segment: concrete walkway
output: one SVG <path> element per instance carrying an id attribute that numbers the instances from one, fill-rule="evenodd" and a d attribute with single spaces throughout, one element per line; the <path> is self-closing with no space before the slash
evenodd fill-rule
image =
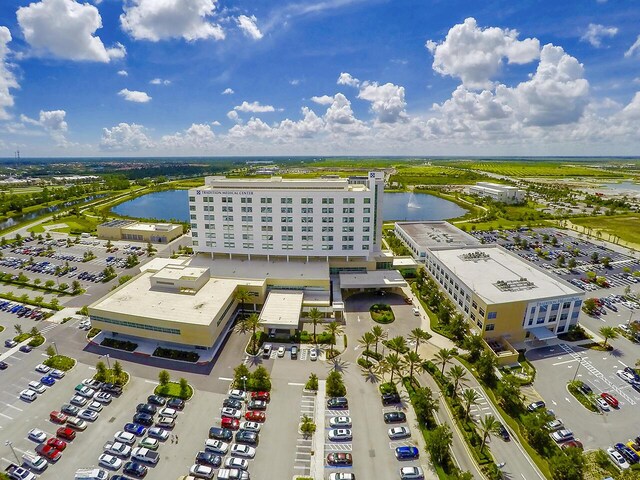
<path id="1" fill-rule="evenodd" d="M 315 418 L 316 430 L 313 437 L 312 451 L 311 474 L 314 479 L 321 480 L 324 478 L 325 437 L 325 418 L 326 396 L 326 380 L 318 380 L 318 389 L 316 401 Z"/>

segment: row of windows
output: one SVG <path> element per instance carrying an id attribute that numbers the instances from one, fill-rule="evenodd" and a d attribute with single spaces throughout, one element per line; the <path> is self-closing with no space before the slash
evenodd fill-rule
<path id="1" fill-rule="evenodd" d="M 259 220 L 263 223 L 273 223 L 273 216 L 261 216 Z M 315 217 L 299 217 L 300 223 L 313 223 Z M 253 222 L 254 218 L 252 215 L 242 215 L 240 218 L 242 222 Z M 234 215 L 223 215 L 221 219 L 225 222 L 234 222 Z M 280 223 L 294 223 L 294 217 L 281 217 Z M 342 223 L 355 223 L 355 217 L 342 217 Z M 334 217 L 322 217 L 322 223 L 334 223 Z M 365 223 L 370 223 L 370 217 L 363 217 L 362 220 Z M 210 214 L 209 219 L 213 220 L 214 216 Z M 192 215 L 191 218 L 196 220 L 196 216 Z"/>
<path id="2" fill-rule="evenodd" d="M 123 326 L 134 328 L 171 334 L 176 335 L 180 335 L 180 330 L 178 329 L 166 328 L 126 321 L 112 319 L 93 315 L 91 317 L 91 321 L 100 321 L 106 323 Z"/>
<path id="3" fill-rule="evenodd" d="M 294 244 L 290 243 L 283 243 L 278 247 L 283 250 L 294 250 Z M 271 243 L 261 243 L 261 250 L 273 250 L 275 245 Z M 255 248 L 255 244 L 250 242 L 242 242 L 242 248 L 250 250 Z M 302 250 L 314 250 L 315 246 L 312 244 L 302 244 L 300 248 Z M 222 244 L 226 248 L 236 248 L 236 242 L 227 241 Z M 328 244 L 322 244 L 321 249 L 326 251 L 330 250 L 334 250 L 334 245 Z M 342 245 L 341 248 L 344 251 L 353 251 L 355 246 L 350 244 L 348 245 Z M 217 247 L 217 241 L 205 241 L 205 245 L 208 247 Z M 362 245 L 362 250 L 369 250 L 371 246 L 367 245 Z M 199 240 L 193 240 L 193 246 L 199 246 Z M 288 241 L 293 240 L 288 238 L 285 240 L 285 236 L 282 236 L 282 241 Z"/>
<path id="4" fill-rule="evenodd" d="M 293 204 L 293 197 L 280 197 L 280 204 Z M 310 197 L 304 197 L 300 199 L 302 204 L 308 205 L 314 203 L 314 198 Z M 253 204 L 253 197 L 240 197 L 240 203 L 245 204 Z M 342 203 L 345 204 L 356 204 L 356 198 L 352 197 L 344 197 Z M 269 197 L 260 197 L 260 204 L 269 204 L 273 203 L 273 198 Z M 214 203 L 216 197 L 204 196 L 202 198 L 204 203 Z M 334 198 L 324 197 L 321 201 L 322 204 L 334 204 Z M 233 203 L 233 197 L 222 196 L 224 197 L 220 197 L 222 203 Z M 365 204 L 370 204 L 372 200 L 368 197 L 364 197 L 362 202 Z M 196 202 L 196 196 L 189 196 L 189 202 Z"/>

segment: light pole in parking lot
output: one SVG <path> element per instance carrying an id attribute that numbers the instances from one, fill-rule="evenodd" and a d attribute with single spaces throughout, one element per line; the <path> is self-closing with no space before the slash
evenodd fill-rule
<path id="1" fill-rule="evenodd" d="M 577 380 L 576 379 L 579 368 L 581 365 L 582 360 L 582 356 L 578 355 L 578 356 L 579 363 L 574 374 L 573 381 Z"/>
<path id="2" fill-rule="evenodd" d="M 9 446 L 16 460 L 17 464 L 18 465 L 22 464 L 21 463 L 14 449 L 13 444 L 11 441 L 7 440 L 5 443 L 6 446 Z"/>
<path id="3" fill-rule="evenodd" d="M 56 356 L 58 356 L 59 355 L 56 343 L 55 342 L 51 342 L 55 350 Z"/>
<path id="4" fill-rule="evenodd" d="M 110 362 L 110 358 L 109 354 L 104 354 L 106 355 L 101 355 L 98 357 L 99 359 L 104 358 L 106 358 L 107 362 L 108 369 L 111 370 Z"/>
<path id="5" fill-rule="evenodd" d="M 243 409 L 245 408 L 248 400 L 247 396 L 246 385 L 247 376 L 242 376 L 241 379 L 243 382 L 243 389 L 245 397 L 245 401 L 242 403 Z"/>

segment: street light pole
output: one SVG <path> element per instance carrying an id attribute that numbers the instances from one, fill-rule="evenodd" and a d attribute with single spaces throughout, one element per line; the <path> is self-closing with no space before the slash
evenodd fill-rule
<path id="1" fill-rule="evenodd" d="M 101 358 L 106 358 L 109 371 L 110 370 L 111 370 L 110 362 L 110 358 L 109 354 L 105 354 L 107 355 L 102 355 L 98 357 Z"/>
<path id="2" fill-rule="evenodd" d="M 243 389 L 245 397 L 245 400 L 242 405 L 243 405 L 243 412 L 245 408 L 248 400 L 247 396 L 246 385 L 247 376 L 242 376 L 241 379 L 243 382 Z"/>
<path id="3" fill-rule="evenodd" d="M 581 365 L 582 357 L 578 355 L 579 363 L 574 374 L 573 381 L 575 381 L 577 376 L 578 371 Z"/>
<path id="4" fill-rule="evenodd" d="M 5 445 L 9 446 L 13 454 L 16 459 L 17 465 L 20 465 L 21 463 L 14 449 L 13 444 L 11 441 L 7 440 L 5 443 Z"/>
<path id="5" fill-rule="evenodd" d="M 59 355 L 56 343 L 55 342 L 51 342 L 54 347 L 56 354 L 57 355 Z"/>

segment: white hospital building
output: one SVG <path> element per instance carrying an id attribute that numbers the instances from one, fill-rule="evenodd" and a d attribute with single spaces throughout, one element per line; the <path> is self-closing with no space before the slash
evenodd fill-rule
<path id="1" fill-rule="evenodd" d="M 493 201 L 508 204 L 514 204 L 521 203 L 525 201 L 526 190 L 520 189 L 516 187 L 507 185 L 488 182 L 477 182 L 476 185 L 469 187 L 469 192 L 478 196 L 491 198 Z"/>

